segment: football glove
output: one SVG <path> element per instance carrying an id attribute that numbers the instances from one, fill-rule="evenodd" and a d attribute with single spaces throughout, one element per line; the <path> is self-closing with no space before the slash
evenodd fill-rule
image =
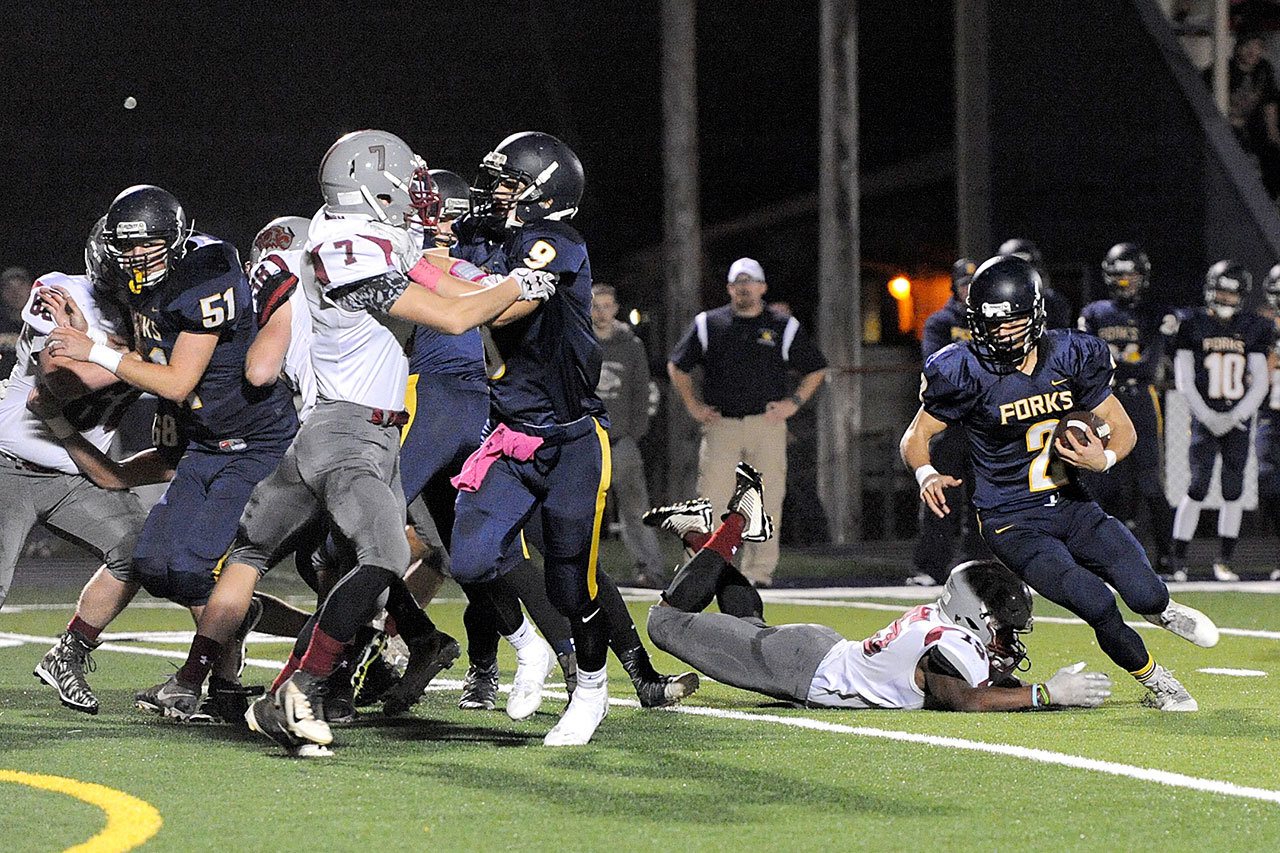
<path id="1" fill-rule="evenodd" d="M 286 268 L 272 264 L 269 260 L 260 263 L 255 273 L 252 285 L 253 302 L 258 328 L 262 329 L 278 309 L 287 302 L 299 283 L 298 277 Z"/>
<path id="2" fill-rule="evenodd" d="M 521 288 L 521 295 L 518 301 L 546 300 L 555 293 L 558 276 L 549 272 L 529 269 L 524 267 L 518 267 L 511 270 L 509 275 L 516 279 Z"/>
<path id="3" fill-rule="evenodd" d="M 1058 706 L 1097 707 L 1112 694 L 1112 681 L 1106 673 L 1082 671 L 1083 663 L 1060 668 L 1044 685 L 1048 692 L 1049 704 Z"/>

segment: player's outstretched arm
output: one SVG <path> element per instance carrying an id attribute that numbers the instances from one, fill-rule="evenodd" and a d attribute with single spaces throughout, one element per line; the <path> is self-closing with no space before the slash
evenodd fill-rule
<path id="1" fill-rule="evenodd" d="M 900 440 L 900 455 L 907 467 L 913 471 L 920 487 L 920 498 L 935 515 L 941 518 L 951 513 L 943 490 L 963 484 L 960 479 L 938 472 L 930 463 L 929 443 L 932 438 L 946 429 L 947 424 L 927 413 L 922 405 Z"/>
<path id="2" fill-rule="evenodd" d="M 936 709 L 971 712 L 1011 711 L 1065 707 L 1097 707 L 1111 695 L 1111 679 L 1104 673 L 1083 671 L 1083 664 L 1064 667 L 1045 683 L 1019 687 L 971 686 L 962 678 L 934 671 L 927 657 L 921 660 L 925 682 L 926 706 Z"/>
<path id="3" fill-rule="evenodd" d="M 145 450 L 125 460 L 118 462 L 108 457 L 67 422 L 55 400 L 37 388 L 30 392 L 27 403 L 29 409 L 43 419 L 83 475 L 100 488 L 111 490 L 123 490 L 143 485 L 166 482 L 172 479 L 174 468 L 155 447 Z"/>
<path id="4" fill-rule="evenodd" d="M 390 307 L 388 313 L 392 316 L 432 328 L 447 334 L 457 335 L 484 324 L 497 317 L 521 297 L 521 289 L 514 278 L 507 278 L 496 286 L 455 297 L 443 296 L 424 287 L 408 287 Z"/>
<path id="5" fill-rule="evenodd" d="M 279 379 L 291 340 L 291 330 L 293 305 L 287 302 L 271 314 L 265 325 L 260 328 L 246 355 L 245 368 L 244 372 L 246 380 L 255 387 L 263 387 L 271 385 Z"/>

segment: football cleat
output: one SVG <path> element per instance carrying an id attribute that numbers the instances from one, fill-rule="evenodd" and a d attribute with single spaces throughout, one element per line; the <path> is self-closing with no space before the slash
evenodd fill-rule
<path id="1" fill-rule="evenodd" d="M 1169 604 L 1162 613 L 1154 615 L 1144 615 L 1144 619 L 1198 646 L 1210 648 L 1216 645 L 1219 639 L 1219 630 L 1211 619 L 1201 612 L 1193 608 L 1170 600 Z"/>
<path id="2" fill-rule="evenodd" d="M 33 675 L 58 692 L 61 703 L 71 709 L 94 715 L 99 712 L 99 703 L 88 683 L 84 673 L 94 671 L 95 665 L 90 654 L 95 647 L 69 631 L 64 631 L 55 645 L 49 649 L 33 671 Z"/>
<path id="3" fill-rule="evenodd" d="M 557 659 L 553 649 L 542 637 L 537 637 L 535 642 L 525 649 L 517 652 L 517 667 L 505 710 L 512 720 L 523 720 L 534 714 L 540 705 L 545 683 Z"/>
<path id="4" fill-rule="evenodd" d="M 472 664 L 467 670 L 458 707 L 465 710 L 495 710 L 499 680 L 499 670 L 496 661 L 491 665 L 482 667 Z"/>
<path id="5" fill-rule="evenodd" d="M 331 724 L 348 724 L 356 719 L 357 713 L 354 703 L 354 691 L 349 668 L 343 667 L 335 670 L 327 681 L 322 711 L 324 720 Z"/>
<path id="6" fill-rule="evenodd" d="M 695 672 L 687 672 L 677 676 L 665 676 L 655 670 L 647 653 L 641 646 L 617 657 L 631 679 L 641 706 L 645 708 L 652 708 L 669 706 L 694 693 L 699 688 L 699 679 Z"/>
<path id="7" fill-rule="evenodd" d="M 264 689 L 260 686 L 246 687 L 235 681 L 230 681 L 211 675 L 206 697 L 199 707 L 199 713 L 210 718 L 213 722 L 222 722 L 238 727 L 243 726 L 250 699 L 262 695 Z"/>
<path id="8" fill-rule="evenodd" d="M 285 715 L 276 703 L 275 697 L 264 695 L 253 702 L 246 711 L 243 718 L 249 729 L 264 735 L 280 744 L 290 755 L 302 758 L 331 756 L 333 753 L 327 747 L 308 742 L 292 734 L 287 725 Z"/>
<path id="9" fill-rule="evenodd" d="M 283 713 L 285 726 L 293 735 L 306 741 L 324 746 L 332 742 L 332 732 L 324 717 L 324 700 L 327 683 L 325 679 L 298 669 L 279 688 L 276 695 L 276 704 Z"/>
<path id="10" fill-rule="evenodd" d="M 1213 564 L 1212 569 L 1214 580 L 1222 582 L 1235 582 L 1240 580 L 1239 575 L 1230 569 L 1228 564 L 1222 561 L 1218 561 Z"/>
<path id="11" fill-rule="evenodd" d="M 682 538 L 689 533 L 709 534 L 712 529 L 712 508 L 709 499 L 699 497 L 694 499 L 673 504 L 650 509 L 642 517 L 642 521 L 645 525 L 661 529 Z"/>
<path id="12" fill-rule="evenodd" d="M 201 687 L 188 685 L 179 681 L 176 672 L 164 682 L 135 694 L 135 705 L 138 709 L 181 721 L 192 723 L 212 723 L 214 718 L 201 710 Z"/>
<path id="13" fill-rule="evenodd" d="M 1151 675 L 1141 683 L 1149 692 L 1141 701 L 1144 706 L 1164 711 L 1175 712 L 1190 712 L 1198 710 L 1198 703 L 1168 669 L 1157 664 Z"/>
<path id="14" fill-rule="evenodd" d="M 1271 581 L 1275 581 L 1280 580 L 1280 569 L 1273 569 L 1270 573 L 1269 578 Z"/>
<path id="15" fill-rule="evenodd" d="M 405 712 L 420 700 L 430 681 L 442 670 L 451 668 L 461 653 L 460 646 L 453 637 L 437 629 L 425 637 L 409 641 L 409 659 L 404 672 L 399 681 L 384 693 L 384 713 L 394 716 Z"/>
<path id="16" fill-rule="evenodd" d="M 765 511 L 763 503 L 763 485 L 761 476 L 753 467 L 746 463 L 738 463 L 736 470 L 736 480 L 735 489 L 728 503 L 726 514 L 722 518 L 735 513 L 744 517 L 745 523 L 741 537 L 743 541 L 756 542 L 765 542 L 773 537 L 773 521 Z"/>
<path id="17" fill-rule="evenodd" d="M 381 649 L 381 644 L 376 641 L 364 649 L 360 658 L 356 663 L 355 672 L 352 680 L 354 691 L 354 704 L 359 707 L 370 706 L 379 701 L 399 680 L 400 674 L 387 660 Z"/>
<path id="18" fill-rule="evenodd" d="M 608 713 L 609 703 L 607 684 L 591 688 L 579 686 L 560 720 L 544 738 L 544 746 L 579 746 L 589 743 L 596 730 Z"/>

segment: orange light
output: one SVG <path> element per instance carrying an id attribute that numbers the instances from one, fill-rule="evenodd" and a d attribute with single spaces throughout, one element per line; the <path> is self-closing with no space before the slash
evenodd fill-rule
<path id="1" fill-rule="evenodd" d="M 898 276 L 888 281 L 888 289 L 890 294 L 895 300 L 902 301 L 910 299 L 911 295 L 912 285 L 910 280 L 904 276 Z"/>

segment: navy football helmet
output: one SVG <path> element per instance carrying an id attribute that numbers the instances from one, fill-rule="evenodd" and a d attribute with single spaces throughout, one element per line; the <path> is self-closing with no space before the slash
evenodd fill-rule
<path id="1" fill-rule="evenodd" d="M 1280 311 L 1280 264 L 1276 264 L 1271 268 L 1266 277 L 1263 284 L 1263 294 L 1268 306 L 1274 310 Z"/>
<path id="2" fill-rule="evenodd" d="M 1034 348 L 1044 332 L 1046 316 L 1040 275 L 1030 262 L 1018 256 L 997 256 L 986 261 L 974 272 L 966 302 L 966 321 L 972 335 L 970 345 L 984 367 L 996 373 L 1013 373 Z"/>
<path id="3" fill-rule="evenodd" d="M 542 219 L 567 220 L 575 216 L 585 185 L 583 167 L 577 155 L 563 142 L 549 134 L 537 132 L 521 132 L 508 137 L 483 158 L 473 191 L 475 204 L 480 213 L 517 220 L 509 224 L 526 223 Z"/>
<path id="4" fill-rule="evenodd" d="M 1138 245 L 1130 242 L 1116 243 L 1110 248 L 1101 264 L 1104 281 L 1112 298 L 1127 303 L 1134 303 L 1149 284 L 1151 265 L 1148 257 Z"/>
<path id="5" fill-rule="evenodd" d="M 163 280 L 171 268 L 185 253 L 185 244 L 192 231 L 182 206 L 171 193 L 154 185 L 137 185 L 123 190 L 111 204 L 106 215 L 102 235 L 106 255 L 125 275 L 129 292 L 135 295 Z"/>
<path id="6" fill-rule="evenodd" d="M 977 267 L 976 261 L 967 257 L 962 257 L 953 262 L 951 273 L 951 290 L 954 298 L 963 300 L 960 292 L 962 288 L 967 288 L 970 284 Z"/>
<path id="7" fill-rule="evenodd" d="M 1252 285 L 1252 276 L 1249 270 L 1241 264 L 1230 260 L 1221 260 L 1210 267 L 1206 274 L 1204 291 L 1205 303 L 1210 312 L 1221 319 L 1230 319 L 1239 311 Z"/>
<path id="8" fill-rule="evenodd" d="M 1002 243 L 997 251 L 997 255 L 1017 256 L 1027 261 L 1038 271 L 1043 275 L 1043 259 L 1040 251 L 1036 244 L 1027 238 L 1011 238 Z"/>

